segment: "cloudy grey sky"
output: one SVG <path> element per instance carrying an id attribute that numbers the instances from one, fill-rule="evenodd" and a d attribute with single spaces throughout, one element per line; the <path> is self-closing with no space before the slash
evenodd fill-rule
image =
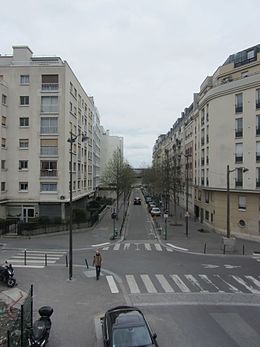
<path id="1" fill-rule="evenodd" d="M 260 43 L 260 29 L 259 24 L 260 0 L 220 0 L 216 1 L 204 0 L 39 0 L 13 0 L 5 3 L 2 13 L 0 25 L 1 38 L 0 54 L 12 54 L 12 45 L 28 45 L 35 55 L 56 55 L 67 61 L 77 76 L 89 96 L 93 95 L 101 116 L 101 122 L 105 129 L 109 129 L 111 135 L 124 136 L 125 157 L 133 167 L 140 167 L 150 165 L 152 156 L 152 148 L 158 136 L 168 131 L 185 108 L 191 104 L 194 92 L 198 91 L 201 84 L 207 75 L 211 75 L 231 54 Z"/>

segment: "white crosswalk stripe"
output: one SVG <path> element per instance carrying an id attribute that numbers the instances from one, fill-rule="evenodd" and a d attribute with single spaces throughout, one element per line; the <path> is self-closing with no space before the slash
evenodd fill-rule
<path id="1" fill-rule="evenodd" d="M 151 294 L 168 293 L 166 294 L 175 293 L 230 293 L 238 294 L 236 293 L 259 294 L 260 292 L 260 282 L 259 278 L 249 275 L 240 276 L 230 275 L 226 276 L 223 278 L 219 275 L 209 275 L 201 274 L 197 275 L 185 274 L 180 275 L 174 274 L 164 275 L 166 274 L 154 274 L 156 275 L 140 274 L 136 275 L 130 274 L 126 274 L 125 278 L 127 285 L 130 294 L 143 294 L 147 293 Z M 119 293 L 119 290 L 113 277 L 114 276 L 106 276 L 111 293 Z"/>
<path id="2" fill-rule="evenodd" d="M 131 250 L 138 251 L 148 251 L 148 252 L 152 251 L 163 252 L 161 251 L 173 252 L 173 249 L 169 247 L 163 247 L 158 243 L 138 242 L 131 243 L 129 242 L 125 242 L 121 243 L 117 243 L 109 246 L 106 246 L 102 247 L 102 251 L 127 251 Z"/>
<path id="3" fill-rule="evenodd" d="M 12 264 L 14 268 L 44 268 L 46 264 L 49 265 L 54 264 L 62 257 L 67 253 L 63 251 L 47 251 L 49 250 L 43 251 L 27 250 L 25 251 L 20 251 L 15 254 L 8 259 L 7 261 Z"/>

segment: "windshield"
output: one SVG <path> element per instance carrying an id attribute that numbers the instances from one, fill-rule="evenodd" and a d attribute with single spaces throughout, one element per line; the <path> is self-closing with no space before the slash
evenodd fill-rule
<path id="1" fill-rule="evenodd" d="M 146 327 L 144 326 L 139 326 L 137 327 L 132 327 L 116 329 L 113 330 L 113 347 L 133 347 L 144 346 L 148 346 L 152 345 L 152 343 L 150 335 Z"/>

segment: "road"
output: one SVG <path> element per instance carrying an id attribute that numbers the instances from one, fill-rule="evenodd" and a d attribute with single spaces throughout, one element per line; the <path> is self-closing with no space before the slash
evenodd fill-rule
<path id="1" fill-rule="evenodd" d="M 102 240 L 95 235 L 91 240 L 96 242 L 90 244 L 86 233 L 74 233 L 74 254 L 73 281 L 68 281 L 68 271 L 65 265 L 65 254 L 68 235 L 41 237 L 29 240 L 19 240 L 7 241 L 0 258 L 8 256 L 19 265 L 21 261 L 18 248 L 27 248 L 29 266 L 15 268 L 20 289 L 26 290 L 32 282 L 35 290 L 34 303 L 35 309 L 45 304 L 52 305 L 54 309 L 53 322 L 49 347 L 68 346 L 102 346 L 99 317 L 110 307 L 123 304 L 136 305 L 144 311 L 152 328 L 157 333 L 159 347 L 180 346 L 234 347 L 239 346 L 260 346 L 260 280 L 257 262 L 250 257 L 201 255 L 178 251 L 160 242 L 154 231 L 152 220 L 143 201 L 141 206 L 130 203 L 125 238 L 120 242 L 111 243 L 108 238 Z M 85 266 L 85 257 L 90 265 L 95 247 L 100 247 L 104 260 L 101 279 L 96 282 L 93 268 Z M 47 267 L 33 268 L 34 259 L 41 250 L 43 254 L 48 253 L 48 262 L 52 262 Z M 109 230 L 112 225 L 104 225 L 104 231 Z M 135 191 L 132 197 L 136 195 L 141 193 Z"/>

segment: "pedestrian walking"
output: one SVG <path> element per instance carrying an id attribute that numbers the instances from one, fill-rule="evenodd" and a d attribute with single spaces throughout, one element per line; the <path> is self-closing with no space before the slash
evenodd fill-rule
<path id="1" fill-rule="evenodd" d="M 101 269 L 102 261 L 102 257 L 98 249 L 97 248 L 95 255 L 93 257 L 93 266 L 97 267 L 96 268 L 96 280 L 99 280 L 100 273 Z"/>

